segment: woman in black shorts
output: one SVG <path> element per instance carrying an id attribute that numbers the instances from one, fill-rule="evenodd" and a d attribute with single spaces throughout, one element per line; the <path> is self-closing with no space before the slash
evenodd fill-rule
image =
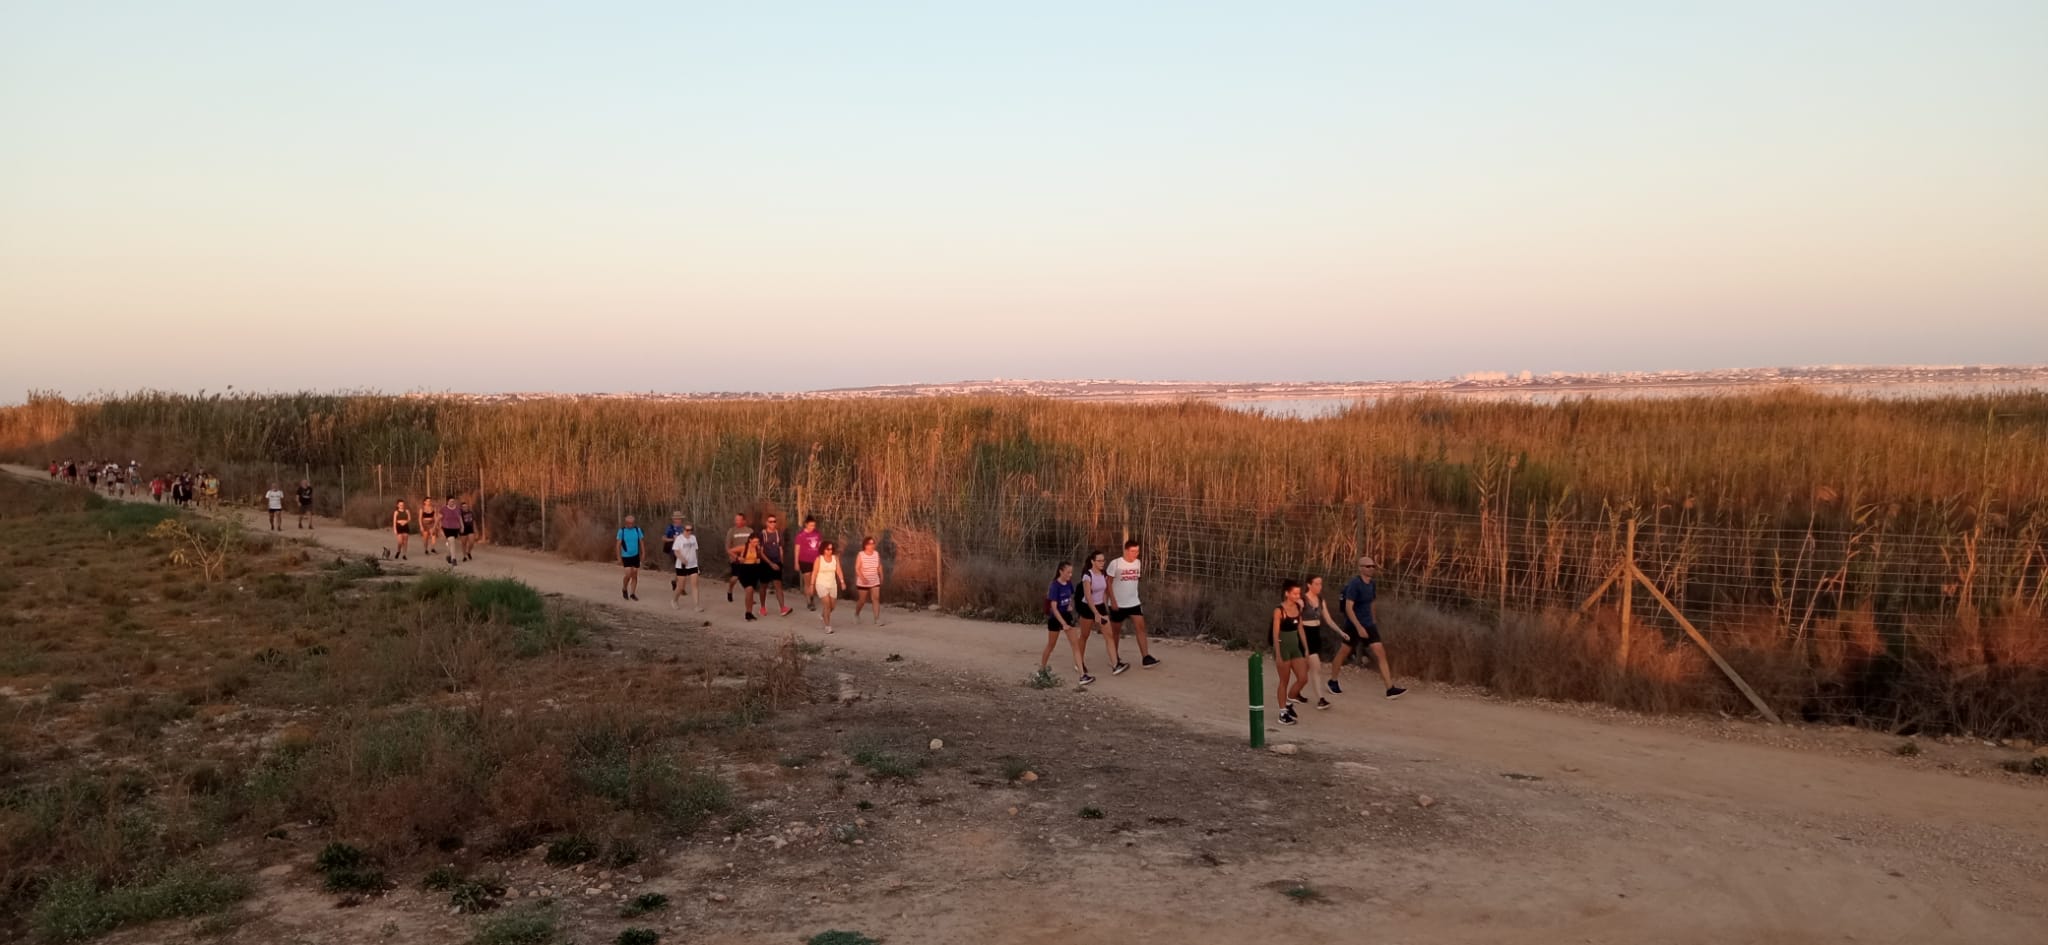
<path id="1" fill-rule="evenodd" d="M 1061 637 L 1066 636 L 1070 643 L 1079 684 L 1084 686 L 1092 683 L 1095 679 L 1087 673 L 1084 660 L 1086 628 L 1079 623 L 1075 609 L 1076 594 L 1072 582 L 1073 567 L 1070 562 L 1062 562 L 1057 566 L 1055 576 L 1046 593 L 1047 628 L 1048 636 L 1041 658 L 1040 673 L 1048 673 L 1050 659 Z"/>
<path id="2" fill-rule="evenodd" d="M 460 530 L 461 542 L 461 560 L 466 561 L 472 560 L 472 551 L 476 541 L 475 516 L 468 502 L 460 502 L 461 524 Z"/>
<path id="3" fill-rule="evenodd" d="M 764 556 L 760 534 L 756 533 L 749 536 L 740 557 L 734 564 L 734 575 L 745 590 L 744 603 L 745 620 L 752 621 L 757 619 L 754 612 L 754 599 L 767 567 L 764 562 Z M 766 592 L 763 588 L 760 592 L 765 609 Z"/>
<path id="4" fill-rule="evenodd" d="M 437 523 L 438 513 L 430 495 L 425 495 L 418 512 L 418 522 L 425 552 L 432 555 L 436 550 L 440 534 Z"/>
<path id="5" fill-rule="evenodd" d="M 393 559 L 402 560 L 406 558 L 412 519 L 412 514 L 404 499 L 397 500 L 392 516 L 391 525 L 395 538 L 396 549 Z"/>
<path id="6" fill-rule="evenodd" d="M 1327 616 L 1323 599 L 1324 579 L 1320 576 L 1310 576 L 1307 581 L 1300 611 L 1300 625 L 1307 644 L 1305 656 L 1308 673 L 1308 690 L 1318 693 L 1316 709 L 1328 709 L 1331 704 L 1323 694 L 1322 682 L 1324 671 L 1320 655 L 1323 647 L 1322 632 Z"/>
<path id="7" fill-rule="evenodd" d="M 455 555 L 463 540 L 463 517 L 461 508 L 456 495 L 450 494 L 439 513 L 438 518 L 442 527 L 443 547 L 447 562 L 451 567 L 459 565 Z"/>
<path id="8" fill-rule="evenodd" d="M 1117 637 L 1107 632 L 1109 613 L 1107 593 L 1106 554 L 1100 551 L 1091 551 L 1086 570 L 1075 589 L 1075 605 L 1084 659 L 1088 635 L 1092 632 L 1102 634 L 1113 674 L 1120 673 L 1125 665 L 1118 658 Z"/>

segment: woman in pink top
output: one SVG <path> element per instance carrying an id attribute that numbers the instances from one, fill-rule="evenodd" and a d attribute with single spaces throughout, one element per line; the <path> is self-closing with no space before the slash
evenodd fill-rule
<path id="1" fill-rule="evenodd" d="M 873 537 L 863 538 L 861 549 L 857 554 L 854 571 L 856 594 L 856 623 L 858 624 L 862 610 L 869 601 L 873 603 L 876 615 L 875 626 L 880 627 L 885 625 L 882 619 L 881 604 L 879 594 L 883 578 L 882 562 Z"/>

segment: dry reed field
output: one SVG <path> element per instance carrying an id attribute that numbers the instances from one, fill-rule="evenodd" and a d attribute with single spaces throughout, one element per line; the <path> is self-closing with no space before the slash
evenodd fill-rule
<path id="1" fill-rule="evenodd" d="M 1030 618 L 1051 565 L 1137 537 L 1146 543 L 1148 612 L 1166 632 L 1254 640 L 1279 579 L 1317 573 L 1341 582 L 1359 552 L 1376 555 L 1391 637 L 1403 668 L 1431 678 L 1488 685 L 1505 694 L 1605 701 L 1631 708 L 1748 711 L 1748 704 L 1684 633 L 1683 616 L 1780 715 L 1886 728 L 2048 738 L 2048 394 L 1882 401 L 1770 392 L 1673 400 L 1577 400 L 1541 405 L 1406 397 L 1311 421 L 1255 416 L 1204 404 L 1104 405 L 1017 398 L 667 402 L 580 398 L 497 404 L 383 395 L 206 397 L 144 394 L 73 403 L 43 396 L 0 413 L 0 449 L 23 462 L 96 454 L 144 457 L 146 465 L 222 469 L 230 495 L 253 496 L 268 477 L 315 479 L 323 508 L 375 527 L 395 499 L 458 491 L 482 503 L 487 540 L 601 559 L 620 513 L 657 525 L 676 507 L 713 535 L 736 513 L 818 514 L 830 536 L 881 538 L 897 597 L 985 617 Z M 1672 606 L 1633 586 L 1626 616 L 1632 643 L 1623 656 L 1621 594 L 1593 594 L 1627 560 Z"/>

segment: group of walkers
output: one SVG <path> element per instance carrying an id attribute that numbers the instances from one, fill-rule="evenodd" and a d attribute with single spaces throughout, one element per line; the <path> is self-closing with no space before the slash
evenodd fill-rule
<path id="1" fill-rule="evenodd" d="M 1398 699 L 1406 690 L 1395 686 L 1374 613 L 1376 562 L 1369 555 L 1358 559 L 1358 574 L 1348 581 L 1340 594 L 1342 623 L 1335 622 L 1323 596 L 1324 582 L 1321 576 L 1310 576 L 1305 583 L 1291 578 L 1282 583 L 1280 601 L 1271 614 L 1270 636 L 1280 682 L 1278 691 L 1286 702 L 1278 721 L 1284 725 L 1298 724 L 1297 706 L 1309 704 L 1308 695 L 1313 693 L 1318 710 L 1331 707 L 1327 695 L 1342 695 L 1339 675 L 1353 654 L 1372 655 L 1385 685 L 1385 699 Z M 1334 660 L 1325 666 L 1322 655 L 1330 638 L 1323 633 L 1327 627 L 1338 640 Z"/>
<path id="2" fill-rule="evenodd" d="M 161 473 L 144 483 L 138 461 L 131 460 L 125 467 L 116 462 L 93 459 L 82 462 L 74 460 L 52 460 L 48 465 L 49 478 L 73 485 L 81 485 L 114 497 L 140 496 L 145 489 L 154 502 L 170 502 L 180 507 L 197 507 L 209 510 L 218 507 L 222 484 L 217 474 L 205 470 Z"/>
<path id="3" fill-rule="evenodd" d="M 284 502 L 286 495 L 276 482 L 272 482 L 264 495 L 270 530 L 281 531 L 281 523 L 284 512 Z M 309 530 L 313 529 L 311 512 L 313 501 L 313 491 L 310 480 L 302 479 L 296 489 L 296 496 L 298 511 L 297 528 Z"/>
<path id="4" fill-rule="evenodd" d="M 736 513 L 723 539 L 728 568 L 726 602 L 735 602 L 736 591 L 742 591 L 742 612 L 747 621 L 768 617 L 771 591 L 780 617 L 794 613 L 785 596 L 791 585 L 788 564 L 793 561 L 807 609 L 818 612 L 825 633 L 834 633 L 833 615 L 844 592 L 854 593 L 856 625 L 868 605 L 874 608 L 874 626 L 884 626 L 881 598 L 884 574 L 882 558 L 873 537 L 864 537 L 849 566 L 840 552 L 836 541 L 824 538 L 815 516 L 806 516 L 798 533 L 785 535 L 778 515 L 765 514 L 758 529 L 745 513 Z M 700 539 L 681 511 L 675 511 L 662 537 L 662 547 L 668 551 L 673 565 L 671 607 L 680 609 L 685 598 L 691 599 L 698 611 L 706 610 L 699 587 L 702 568 Z M 626 515 L 615 536 L 614 550 L 623 568 L 621 598 L 636 602 L 639 574 L 643 567 L 646 536 L 634 515 Z"/>
<path id="5" fill-rule="evenodd" d="M 422 500 L 416 514 L 404 499 L 397 500 L 390 518 L 390 525 L 395 541 L 395 548 L 390 556 L 397 560 L 407 560 L 411 534 L 417 529 L 427 554 L 441 553 L 450 567 L 472 560 L 477 537 L 477 515 L 468 502 L 451 493 L 438 508 L 430 497 Z"/>

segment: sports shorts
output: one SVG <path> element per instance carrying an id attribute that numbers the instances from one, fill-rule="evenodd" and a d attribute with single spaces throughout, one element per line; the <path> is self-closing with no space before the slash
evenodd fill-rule
<path id="1" fill-rule="evenodd" d="M 632 555 L 622 555 L 620 559 L 622 566 L 627 569 L 638 569 L 641 564 L 641 556 L 637 554 Z M 451 531 L 450 534 L 452 538 L 455 533 Z"/>
<path id="2" fill-rule="evenodd" d="M 675 569 L 676 576 L 687 576 L 698 575 L 700 568 L 692 566 L 688 567 L 679 565 Z"/>
<path id="3" fill-rule="evenodd" d="M 1117 622 L 1143 616 L 1142 605 L 1126 608 L 1121 608 L 1111 604 L 1109 608 L 1109 617 L 1112 622 Z"/>

